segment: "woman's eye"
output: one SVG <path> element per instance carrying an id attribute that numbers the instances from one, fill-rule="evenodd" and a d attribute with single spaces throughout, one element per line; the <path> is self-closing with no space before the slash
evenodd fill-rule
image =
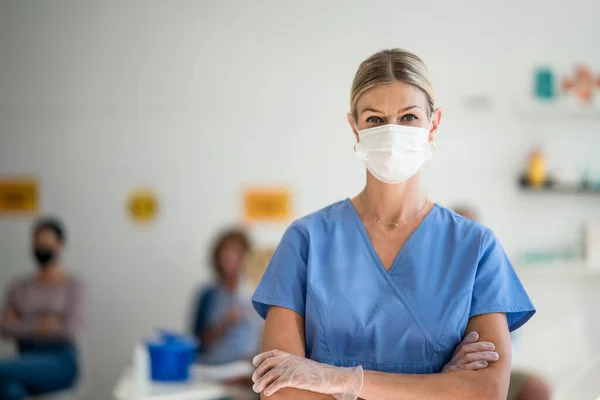
<path id="1" fill-rule="evenodd" d="M 413 114 L 406 114 L 408 115 L 404 115 L 401 120 L 403 121 L 410 122 L 417 120 L 418 120 L 418 117 Z"/>
<path id="2" fill-rule="evenodd" d="M 383 122 L 383 120 L 379 117 L 375 116 L 371 116 L 366 119 L 366 122 L 373 124 L 379 124 Z"/>

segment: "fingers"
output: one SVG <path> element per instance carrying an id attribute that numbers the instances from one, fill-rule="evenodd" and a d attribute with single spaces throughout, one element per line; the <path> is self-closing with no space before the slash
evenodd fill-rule
<path id="1" fill-rule="evenodd" d="M 256 382 L 264 375 L 269 371 L 282 362 L 283 357 L 279 356 L 280 357 L 272 357 L 265 360 L 261 363 L 255 371 L 252 376 L 252 382 Z"/>
<path id="2" fill-rule="evenodd" d="M 269 393 L 275 393 L 270 386 L 273 382 L 277 380 L 281 375 L 281 371 L 277 369 L 272 369 L 258 380 L 253 386 L 252 389 L 257 393 L 262 393 L 265 389 L 269 388 Z M 270 395 L 266 393 L 268 392 L 264 392 L 265 395 Z"/>
<path id="3" fill-rule="evenodd" d="M 442 372 L 451 372 L 469 370 L 478 370 L 487 368 L 490 364 L 486 361 L 477 361 L 463 365 L 456 364 L 452 365 L 448 365 L 444 368 Z"/>
<path id="4" fill-rule="evenodd" d="M 281 378 L 277 379 L 263 391 L 265 396 L 270 396 L 275 393 L 279 390 L 283 388 L 291 386 L 290 384 L 290 380 L 288 379 L 284 379 Z"/>
<path id="5" fill-rule="evenodd" d="M 452 360 L 444 367 L 443 371 L 446 372 L 462 370 L 475 370 L 487 368 L 489 364 L 499 361 L 499 354 L 495 352 L 495 344 L 485 341 L 479 342 L 479 334 L 474 331 L 466 335 L 463 340 L 455 350 Z"/>
<path id="6" fill-rule="evenodd" d="M 478 341 L 479 337 L 478 333 L 474 331 L 471 332 L 465 336 L 461 343 L 456 347 L 454 354 L 456 354 L 465 346 Z"/>
<path id="7" fill-rule="evenodd" d="M 260 354 L 255 357 L 254 356 L 253 362 L 252 360 L 254 366 L 257 367 L 261 365 L 264 361 L 265 360 L 270 358 L 284 355 L 288 354 L 288 353 L 278 350 L 272 350 Z"/>
<path id="8" fill-rule="evenodd" d="M 478 343 L 474 343 L 468 344 L 462 347 L 461 351 L 463 354 L 479 352 L 486 351 L 493 351 L 495 350 L 495 346 L 493 343 L 489 342 L 476 342 Z"/>
<path id="9" fill-rule="evenodd" d="M 286 362 L 293 358 L 290 354 L 279 350 L 272 350 L 267 352 L 260 354 L 253 359 L 253 365 L 257 367 L 252 377 L 254 384 L 252 389 L 257 393 L 262 393 L 266 396 L 270 396 L 281 388 L 289 386 L 289 380 L 281 379 L 288 369 Z"/>
<path id="10" fill-rule="evenodd" d="M 478 352 L 485 351 L 495 351 L 495 345 L 490 342 L 477 342 L 475 343 L 471 343 L 460 346 L 456 349 L 454 354 L 452 358 L 454 359 L 463 357 L 465 354 Z"/>
<path id="11" fill-rule="evenodd" d="M 461 345 L 463 345 L 477 342 L 479 339 L 479 334 L 475 331 L 473 331 L 464 337 L 464 338 L 461 343 Z"/>
<path id="12" fill-rule="evenodd" d="M 489 363 L 493 363 L 499 361 L 499 354 L 495 352 L 477 352 L 475 353 L 469 353 L 465 355 L 458 360 L 457 359 L 456 365 L 461 366 L 461 367 L 472 363 L 483 361 Z"/>
<path id="13" fill-rule="evenodd" d="M 461 367 L 461 370 L 478 370 L 487 368 L 489 364 L 485 361 L 478 361 L 468 364 L 465 365 Z"/>

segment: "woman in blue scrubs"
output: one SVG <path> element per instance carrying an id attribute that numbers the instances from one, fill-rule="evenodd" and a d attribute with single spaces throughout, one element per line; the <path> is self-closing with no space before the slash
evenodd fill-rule
<path id="1" fill-rule="evenodd" d="M 421 189 L 419 171 L 423 163 L 431 158 L 442 113 L 435 105 L 434 96 L 425 65 L 416 55 L 395 48 L 377 53 L 361 64 L 353 82 L 348 120 L 356 139 L 355 153 L 367 168 L 366 187 L 354 198 L 340 201 L 294 222 L 285 233 L 253 297 L 254 308 L 266 319 L 261 354 L 254 359 L 257 369 L 253 377 L 256 391 L 275 398 L 314 399 L 326 398 L 349 399 L 506 399 L 510 369 L 510 332 L 522 326 L 536 312 L 494 232 L 431 201 Z M 461 368 L 476 356 L 490 352 L 471 353 L 457 362 L 456 357 L 466 332 L 479 333 L 479 343 L 493 342 L 498 359 L 485 368 Z"/>

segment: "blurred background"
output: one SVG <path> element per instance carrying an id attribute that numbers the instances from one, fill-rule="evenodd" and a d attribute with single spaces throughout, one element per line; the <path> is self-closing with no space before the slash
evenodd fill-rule
<path id="1" fill-rule="evenodd" d="M 600 376 L 600 264 L 599 260 L 600 182 L 600 3 L 594 0 L 546 0 L 487 2 L 471 0 L 415 2 L 401 1 L 61 1 L 0 1 L 0 179 L 8 180 L 6 192 L 20 183 L 35 188 L 36 206 L 29 212 L 0 213 L 0 287 L 32 270 L 30 228 L 39 213 L 60 216 L 70 234 L 63 263 L 86 283 L 88 299 L 87 336 L 91 399 L 108 399 L 122 371 L 131 363 L 135 343 L 158 328 L 185 330 L 195 291 L 211 279 L 210 245 L 222 226 L 244 224 L 257 252 L 269 253 L 291 220 L 360 191 L 365 182 L 364 167 L 353 155 L 354 138 L 346 120 L 352 78 L 361 60 L 384 48 L 400 47 L 417 53 L 428 65 L 443 118 L 434 155 L 422 174 L 429 197 L 444 206 L 469 205 L 500 238 L 539 311 L 523 331 L 513 363 L 543 374 L 564 399 L 596 399 L 600 388 L 593 378 Z M 258 188 L 288 191 L 281 219 L 264 222 L 248 218 L 248 192 Z M 151 198 L 150 216 L 137 218 L 134 203 L 139 195 Z"/>

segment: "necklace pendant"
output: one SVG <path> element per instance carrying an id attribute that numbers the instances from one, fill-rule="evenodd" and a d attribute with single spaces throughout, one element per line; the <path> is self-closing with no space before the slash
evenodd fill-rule
<path id="1" fill-rule="evenodd" d="M 396 228 L 400 226 L 400 224 L 398 223 L 391 223 L 385 222 L 379 219 L 374 216 L 372 216 L 372 219 L 377 223 L 384 226 L 384 227 L 389 229 L 392 228 Z"/>
<path id="2" fill-rule="evenodd" d="M 400 226 L 399 222 L 394 223 L 392 222 L 386 222 L 377 218 L 371 213 L 369 211 L 367 204 L 363 198 L 361 193 L 358 197 L 364 207 L 367 214 L 377 223 L 389 229 L 396 228 Z M 421 211 L 423 210 L 428 203 L 428 199 L 426 197 L 423 205 L 417 211 L 408 217 L 404 219 L 406 220 L 415 216 Z"/>

